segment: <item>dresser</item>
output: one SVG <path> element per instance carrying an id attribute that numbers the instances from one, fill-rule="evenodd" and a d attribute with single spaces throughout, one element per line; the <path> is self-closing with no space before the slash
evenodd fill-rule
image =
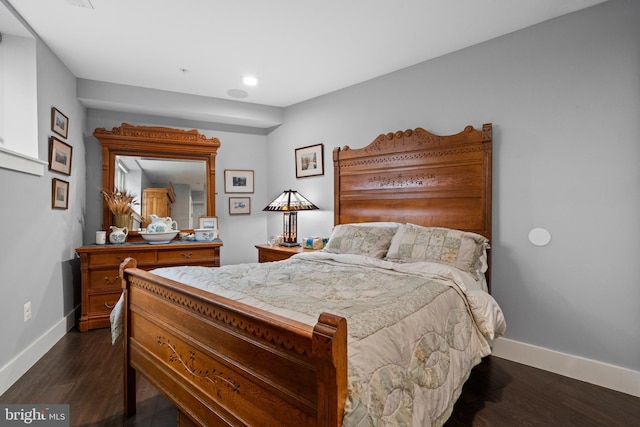
<path id="1" fill-rule="evenodd" d="M 272 246 L 267 244 L 259 245 L 254 246 L 258 249 L 258 262 L 262 263 L 267 262 L 278 261 L 287 259 L 294 255 L 298 253 L 307 252 L 311 252 L 315 250 L 311 249 L 304 249 L 300 246 L 294 247 L 288 247 L 276 245 Z"/>
<path id="2" fill-rule="evenodd" d="M 216 267 L 220 267 L 220 253 L 221 241 L 205 242 L 189 242 L 175 241 L 167 244 L 150 244 L 146 242 L 117 244 L 89 245 L 80 247 L 75 250 L 80 257 L 81 267 L 81 289 L 82 297 L 79 330 L 83 332 L 93 329 L 110 326 L 109 315 L 121 295 L 122 285 L 119 276 L 119 264 L 128 257 L 136 258 L 138 268 L 149 270 L 160 267 L 184 265 L 196 265 Z"/>

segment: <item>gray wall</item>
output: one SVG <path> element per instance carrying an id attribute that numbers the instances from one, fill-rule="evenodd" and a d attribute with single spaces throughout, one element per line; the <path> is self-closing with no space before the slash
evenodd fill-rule
<path id="1" fill-rule="evenodd" d="M 640 285 L 638 222 L 640 215 L 640 145 L 638 139 L 640 124 L 640 1 L 612 1 L 578 12 L 285 109 L 284 124 L 269 135 L 269 164 L 276 164 L 291 157 L 294 148 L 317 143 L 326 144 L 324 177 L 296 179 L 292 164 L 282 168 L 269 168 L 269 188 L 274 191 L 293 185 L 324 210 L 320 212 L 305 212 L 299 215 L 301 234 L 326 234 L 332 225 L 332 191 L 331 148 L 341 146 L 363 147 L 381 133 L 421 126 L 439 135 L 459 132 L 467 123 L 478 127 L 487 122 L 494 123 L 493 294 L 505 312 L 508 325 L 507 338 L 640 371 Z M 553 236 L 550 245 L 537 248 L 528 242 L 528 232 L 535 227 L 546 227 Z M 270 219 L 268 225 L 270 234 L 280 230 L 280 223 Z"/>
<path id="2" fill-rule="evenodd" d="M 69 117 L 69 134 L 65 141 L 73 147 L 72 169 L 70 177 L 45 170 L 44 176 L 35 176 L 0 168 L 0 222 L 3 226 L 0 261 L 0 335 L 3 341 L 0 350 L 0 391 L 5 383 L 21 373 L 21 368 L 27 368 L 74 324 L 74 307 L 79 303 L 79 266 L 75 258 L 75 248 L 81 245 L 85 208 L 85 153 L 82 134 L 85 118 L 85 110 L 76 99 L 76 79 L 54 54 L 38 39 L 36 43 L 38 103 L 38 159 L 48 161 L 51 114 L 52 105 Z M 70 182 L 69 210 L 52 210 L 51 205 L 52 181 L 54 177 Z M 23 323 L 23 306 L 28 300 L 32 305 L 32 319 L 27 323 Z M 25 359 L 13 364 L 13 359 L 19 356 Z"/>

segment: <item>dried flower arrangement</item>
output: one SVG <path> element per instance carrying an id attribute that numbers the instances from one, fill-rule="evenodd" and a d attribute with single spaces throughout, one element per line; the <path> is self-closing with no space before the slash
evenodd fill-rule
<path id="1" fill-rule="evenodd" d="M 132 206 L 140 203 L 135 200 L 135 196 L 124 190 L 116 188 L 112 191 L 100 190 L 111 212 L 115 215 L 132 214 L 133 212 Z"/>

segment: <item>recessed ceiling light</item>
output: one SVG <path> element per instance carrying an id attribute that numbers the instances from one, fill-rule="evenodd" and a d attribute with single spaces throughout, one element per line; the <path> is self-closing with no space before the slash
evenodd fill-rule
<path id="1" fill-rule="evenodd" d="M 248 94 L 246 91 L 239 89 L 232 89 L 227 91 L 227 94 L 232 97 L 237 98 L 245 98 L 249 95 Z"/>
<path id="2" fill-rule="evenodd" d="M 257 78 L 252 76 L 245 76 L 243 79 L 243 83 L 248 86 L 256 86 L 258 82 Z"/>

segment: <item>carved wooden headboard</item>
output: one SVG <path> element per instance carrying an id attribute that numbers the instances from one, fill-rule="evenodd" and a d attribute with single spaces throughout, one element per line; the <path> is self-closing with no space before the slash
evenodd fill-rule
<path id="1" fill-rule="evenodd" d="M 334 224 L 376 221 L 391 221 L 429 226 L 439 226 L 475 232 L 491 239 L 492 139 L 492 124 L 484 124 L 481 131 L 468 126 L 458 134 L 446 136 L 434 135 L 421 128 L 380 135 L 367 146 L 359 149 L 337 148 L 333 150 L 334 170 Z"/>

